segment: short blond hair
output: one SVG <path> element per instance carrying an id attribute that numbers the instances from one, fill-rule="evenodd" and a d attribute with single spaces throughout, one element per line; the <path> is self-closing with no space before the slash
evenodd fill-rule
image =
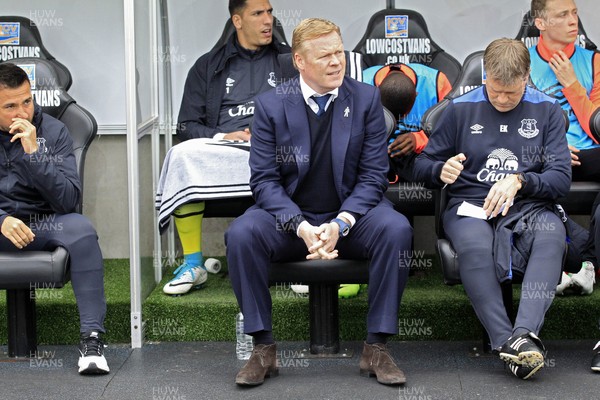
<path id="1" fill-rule="evenodd" d="M 292 41 L 292 57 L 294 65 L 297 68 L 294 55 L 302 50 L 303 50 L 306 41 L 312 40 L 324 35 L 326 35 L 335 32 L 341 37 L 341 30 L 336 24 L 328 20 L 317 18 L 309 18 L 301 21 L 296 27 L 293 32 Z"/>
<path id="2" fill-rule="evenodd" d="M 498 80 L 504 85 L 509 85 L 513 84 L 517 81 L 528 77 L 530 68 L 530 55 L 528 50 L 522 41 L 513 39 L 503 38 L 492 41 L 486 48 L 483 58 L 484 67 L 486 74 Z"/>

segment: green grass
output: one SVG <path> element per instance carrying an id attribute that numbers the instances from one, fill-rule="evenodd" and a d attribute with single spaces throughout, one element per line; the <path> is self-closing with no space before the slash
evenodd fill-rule
<path id="1" fill-rule="evenodd" d="M 210 274 L 204 288 L 178 298 L 162 294 L 162 286 L 172 277 L 172 269 L 166 272 L 163 280 L 143 303 L 146 341 L 231 341 L 235 339 L 234 322 L 238 307 L 228 279 L 226 261 L 221 257 L 223 269 L 219 275 Z M 427 267 L 410 277 L 400 308 L 399 323 L 401 334 L 395 340 L 468 340 L 481 338 L 481 329 L 462 286 L 444 286 L 438 264 L 432 258 Z M 79 320 L 71 285 L 67 284 L 63 289 L 37 290 L 37 315 L 38 343 L 43 344 L 74 344 L 78 342 Z M 591 296 L 572 296 L 557 298 L 548 312 L 545 325 L 541 333 L 544 339 L 590 339 L 598 337 L 598 315 L 596 311 L 600 300 L 600 290 L 596 290 Z M 130 343 L 129 260 L 105 260 L 105 287 L 108 309 L 105 325 L 107 329 L 106 339 L 110 343 Z M 272 286 L 274 332 L 277 340 L 307 341 L 309 337 L 308 299 L 299 297 L 290 290 L 288 285 Z M 362 290 L 357 298 L 339 300 L 341 340 L 363 340 L 366 334 L 367 294 Z M 0 310 L 0 343 L 7 344 L 6 312 Z M 515 308 L 518 301 L 520 286 L 514 286 Z M 5 296 L 0 296 L 0 308 L 5 309 Z"/>

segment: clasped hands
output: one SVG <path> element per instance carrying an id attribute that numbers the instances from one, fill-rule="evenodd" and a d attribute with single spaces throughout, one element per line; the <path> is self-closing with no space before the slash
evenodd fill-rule
<path id="1" fill-rule="evenodd" d="M 319 259 L 334 259 L 338 257 L 338 251 L 335 247 L 339 238 L 339 228 L 338 224 L 334 222 L 321 224 L 320 226 L 315 226 L 308 224 L 303 224 L 299 230 L 299 235 L 304 241 L 310 253 L 305 257 L 310 260 Z"/>
<path id="2" fill-rule="evenodd" d="M 504 178 L 496 182 L 490 189 L 485 199 L 483 208 L 487 216 L 495 217 L 500 213 L 505 217 L 514 201 L 515 195 L 523 187 L 516 174 L 509 174 Z M 459 153 L 446 161 L 442 168 L 439 179 L 447 185 L 455 183 L 458 178 L 464 169 L 463 162 L 467 159 L 463 153 Z"/>

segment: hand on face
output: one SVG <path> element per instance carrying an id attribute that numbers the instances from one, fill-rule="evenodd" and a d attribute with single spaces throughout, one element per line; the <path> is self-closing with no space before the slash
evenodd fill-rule
<path id="1" fill-rule="evenodd" d="M 38 147 L 36 139 L 36 128 L 31 122 L 26 119 L 20 118 L 14 118 L 12 123 L 9 127 L 9 133 L 13 135 L 10 141 L 12 143 L 18 140 L 22 143 L 23 149 L 26 154 L 31 154 L 37 151 Z"/>

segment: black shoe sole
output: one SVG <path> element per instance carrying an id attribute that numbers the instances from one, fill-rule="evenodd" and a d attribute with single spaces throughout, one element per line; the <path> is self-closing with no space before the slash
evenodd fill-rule
<path id="1" fill-rule="evenodd" d="M 279 374 L 279 370 L 274 370 L 267 373 L 262 381 L 258 382 L 249 382 L 236 379 L 235 383 L 240 386 L 257 386 L 263 384 L 266 378 L 277 377 Z"/>
<path id="2" fill-rule="evenodd" d="M 360 369 L 360 373 L 359 371 L 360 376 L 363 376 L 368 378 L 373 377 L 377 378 L 377 374 L 373 371 Z M 386 385 L 403 385 L 407 382 L 405 377 L 404 379 L 396 381 L 390 382 L 383 382 L 378 379 L 377 379 L 378 383 Z"/>

